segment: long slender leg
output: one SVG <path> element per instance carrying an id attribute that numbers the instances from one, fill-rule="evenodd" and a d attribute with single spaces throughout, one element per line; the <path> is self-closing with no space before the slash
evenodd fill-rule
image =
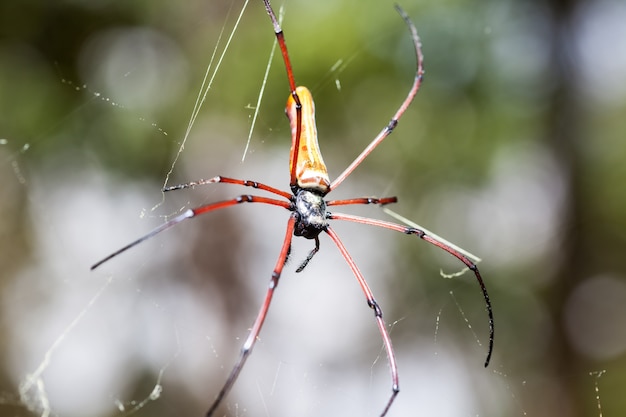
<path id="1" fill-rule="evenodd" d="M 161 225 L 145 235 L 121 248 L 94 264 L 90 269 L 93 270 L 113 258 L 133 247 L 172 227 L 185 220 L 213 211 L 243 203 L 260 203 L 278 206 L 288 209 L 292 206 L 290 202 L 263 197 L 248 195 L 241 195 L 233 199 L 222 201 L 201 206 L 193 209 L 189 209 L 178 216 Z"/>
<path id="2" fill-rule="evenodd" d="M 297 154 L 300 148 L 300 142 L 302 130 L 302 107 L 299 96 L 296 91 L 296 85 L 291 63 L 290 61 L 286 44 L 284 37 L 284 33 L 272 8 L 269 0 L 264 0 L 265 7 L 273 25 L 276 38 L 279 45 L 287 73 L 291 94 L 296 104 L 296 132 L 292 144 L 290 161 L 297 161 Z M 296 170 L 296 164 L 292 163 L 290 170 L 290 186 L 293 187 L 297 185 Z"/>
<path id="3" fill-rule="evenodd" d="M 329 219 L 338 220 L 342 220 L 381 227 L 400 232 L 409 235 L 416 235 L 427 242 L 444 250 L 464 263 L 469 269 L 473 271 L 479 284 L 481 290 L 486 304 L 486 309 L 488 314 L 490 331 L 488 351 L 484 366 L 488 366 L 492 354 L 494 341 L 494 321 L 492 308 L 489 296 L 481 275 L 478 268 L 475 263 L 457 250 L 433 237 L 427 234 L 422 230 L 418 228 L 406 226 L 390 222 L 369 218 L 352 215 L 334 213 L 329 215 Z"/>
<path id="4" fill-rule="evenodd" d="M 241 371 L 256 342 L 270 306 L 274 292 L 277 286 L 291 246 L 296 220 L 296 214 L 292 213 L 287 224 L 287 229 L 282 248 L 273 271 L 265 299 L 261 307 L 247 338 L 242 347 L 239 358 L 236 363 L 219 393 L 210 408 L 206 413 L 206 417 L 211 417 L 217 409 L 222 401 L 230 391 Z"/>
<path id="5" fill-rule="evenodd" d="M 289 199 L 293 196 L 291 193 L 283 191 L 256 181 L 236 179 L 222 176 L 216 176 L 209 179 L 202 179 L 186 183 L 163 188 L 162 191 L 165 192 L 182 189 L 191 188 L 198 186 L 209 184 L 222 183 L 236 184 L 266 191 Z"/>
<path id="6" fill-rule="evenodd" d="M 264 0 L 265 7 L 268 14 L 272 22 L 274 29 L 275 34 L 282 54 L 286 69 L 291 92 L 294 93 L 296 88 L 296 85 L 291 64 L 288 53 L 286 44 L 284 38 L 284 34 L 276 16 L 270 4 L 270 0 Z"/>
<path id="7" fill-rule="evenodd" d="M 335 200 L 327 201 L 326 204 L 328 206 L 351 205 L 360 205 L 373 204 L 384 205 L 398 202 L 397 197 L 373 198 L 375 197 L 363 197 L 361 198 L 356 198 L 341 200 Z"/>
<path id="8" fill-rule="evenodd" d="M 390 337 L 383 319 L 383 313 L 375 299 L 373 294 L 366 281 L 356 264 L 339 238 L 332 228 L 327 227 L 326 232 L 337 246 L 357 279 L 367 299 L 368 306 L 374 310 L 376 321 L 387 353 L 392 382 L 392 393 L 380 417 L 384 417 L 390 408 L 399 391 L 399 382 L 397 365 Z"/>
<path id="9" fill-rule="evenodd" d="M 414 46 L 416 57 L 416 71 L 413 84 L 407 96 L 387 125 L 372 141 L 362 152 L 330 185 L 329 190 L 333 190 L 348 177 L 357 166 L 394 130 L 405 111 L 413 100 L 419 89 L 422 81 L 424 72 L 423 63 L 423 56 L 419 39 L 416 28 L 404 10 L 397 5 L 394 6 L 404 20 L 410 31 Z"/>

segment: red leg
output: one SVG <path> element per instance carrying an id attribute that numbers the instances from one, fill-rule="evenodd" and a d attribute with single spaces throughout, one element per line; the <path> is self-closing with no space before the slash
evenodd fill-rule
<path id="1" fill-rule="evenodd" d="M 288 209 L 292 208 L 290 202 L 263 197 L 248 195 L 242 195 L 233 199 L 214 203 L 201 206 L 197 208 L 185 210 L 185 212 L 156 228 L 147 234 L 116 251 L 93 265 L 90 269 L 93 270 L 113 258 L 148 239 L 149 239 L 163 231 L 168 229 L 185 220 L 213 211 L 243 203 L 260 203 L 278 206 Z"/>
<path id="2" fill-rule="evenodd" d="M 293 195 L 292 194 L 258 182 L 249 180 L 245 180 L 235 179 L 221 176 L 217 176 L 210 179 L 200 179 L 200 180 L 163 188 L 162 191 L 165 192 L 182 189 L 191 188 L 202 185 L 220 183 L 227 183 L 240 185 L 262 190 L 285 197 L 286 199 L 290 199 Z"/>
<path id="3" fill-rule="evenodd" d="M 205 417 L 211 417 L 217 409 L 222 401 L 230 391 L 241 371 L 256 342 L 270 306 L 274 292 L 277 286 L 290 249 L 292 239 L 296 221 L 296 214 L 292 213 L 288 221 L 286 233 L 281 251 L 272 274 L 268 289 L 263 303 L 245 342 L 243 344 L 239 358 L 228 377 L 224 385 L 208 411 Z"/>
<path id="4" fill-rule="evenodd" d="M 300 148 L 300 142 L 302 130 L 302 107 L 299 96 L 296 92 L 296 85 L 291 64 L 288 53 L 283 31 L 269 2 L 269 0 L 264 0 L 265 7 L 273 25 L 276 38 L 280 48 L 287 73 L 291 94 L 296 104 L 296 133 L 292 144 L 290 161 L 297 161 L 297 154 Z M 296 164 L 292 163 L 290 170 L 290 186 L 293 187 L 297 185 L 296 170 Z"/>
<path id="5" fill-rule="evenodd" d="M 419 89 L 422 81 L 424 72 L 423 65 L 423 55 L 421 49 L 421 44 L 415 27 L 406 13 L 397 5 L 395 5 L 397 11 L 405 21 L 410 30 L 414 46 L 416 57 L 416 71 L 413 84 L 407 96 L 388 124 L 372 141 L 362 152 L 330 185 L 329 190 L 333 190 L 348 177 L 357 166 L 361 164 L 364 159 L 394 130 L 403 114 L 413 100 Z"/>
<path id="6" fill-rule="evenodd" d="M 399 383 L 397 365 L 390 337 L 383 319 L 383 314 L 381 309 L 375 300 L 374 296 L 365 279 L 356 264 L 339 238 L 332 228 L 327 227 L 326 232 L 337 246 L 357 279 L 367 299 L 368 306 L 374 310 L 375 314 L 375 318 L 384 343 L 385 349 L 387 353 L 392 382 L 392 393 L 380 417 L 385 416 L 390 408 L 399 391 Z"/>
<path id="7" fill-rule="evenodd" d="M 328 206 L 351 205 L 358 205 L 373 204 L 384 205 L 398 202 L 397 201 L 397 197 L 376 198 L 372 197 L 365 197 L 361 198 L 355 198 L 343 200 L 337 200 L 327 201 L 326 204 Z"/>
<path id="8" fill-rule="evenodd" d="M 427 242 L 444 250 L 463 262 L 469 269 L 473 271 L 480 286 L 486 305 L 489 321 L 490 332 L 488 352 L 484 367 L 488 367 L 493 350 L 494 336 L 494 322 L 492 308 L 489 296 L 487 290 L 477 266 L 467 257 L 448 245 L 438 240 L 427 234 L 422 230 L 417 228 L 400 225 L 395 223 L 352 215 L 344 214 L 331 214 L 328 219 L 339 220 L 343 220 L 386 228 L 410 235 L 416 235 Z"/>

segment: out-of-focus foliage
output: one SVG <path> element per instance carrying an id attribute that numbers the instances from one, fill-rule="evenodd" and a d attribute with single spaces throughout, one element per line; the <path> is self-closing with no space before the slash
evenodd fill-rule
<path id="1" fill-rule="evenodd" d="M 286 213 L 266 207 L 235 208 L 205 216 L 139 247 L 94 274 L 88 266 L 184 208 L 249 192 L 224 185 L 161 195 L 160 186 L 219 175 L 258 180 L 288 190 L 289 127 L 282 110 L 289 91 L 282 62 L 276 53 L 247 155 L 241 160 L 274 36 L 261 0 L 249 4 L 222 60 L 221 52 L 244 4 L 222 0 L 129 2 L 65 0 L 0 2 L 0 341 L 0 415 L 114 416 L 130 411 L 151 416 L 202 415 L 224 380 L 263 296 L 284 232 Z M 460 270 L 458 261 L 418 240 L 362 226 L 336 225 L 381 303 L 398 353 L 402 391 L 389 415 L 594 416 L 626 413 L 626 186 L 626 5 L 619 0 L 463 1 L 408 0 L 400 2 L 415 21 L 423 43 L 426 71 L 423 87 L 395 131 L 331 197 L 398 195 L 400 202 L 393 209 L 483 258 L 479 265 L 491 295 L 496 321 L 496 350 L 490 366 L 483 370 L 488 325 L 482 299 L 472 274 L 448 280 L 438 273 Z M 322 239 L 322 249 L 302 275 L 292 273 L 311 242 L 296 242 L 261 339 L 224 409 L 232 415 L 378 415 L 390 391 L 386 361 L 374 323 L 349 270 L 330 241 Z M 411 85 L 415 64 L 407 28 L 387 0 L 286 1 L 283 25 L 297 82 L 313 89 L 321 146 L 331 177 L 338 175 L 387 123 Z M 180 147 L 209 61 L 211 86 L 182 152 Z M 382 211 L 367 207 L 365 215 L 386 218 Z"/>

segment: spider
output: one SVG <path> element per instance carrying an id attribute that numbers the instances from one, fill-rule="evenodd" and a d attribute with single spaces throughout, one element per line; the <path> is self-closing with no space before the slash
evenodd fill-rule
<path id="1" fill-rule="evenodd" d="M 364 150 L 335 180 L 331 182 L 319 149 L 314 114 L 314 103 L 310 91 L 305 87 L 296 85 L 283 33 L 269 0 L 263 0 L 282 54 L 290 89 L 286 107 L 286 114 L 290 122 L 292 141 L 290 153 L 290 192 L 285 191 L 254 181 L 217 176 L 207 180 L 201 180 L 165 188 L 163 192 L 200 185 L 222 183 L 235 184 L 263 191 L 283 199 L 246 194 L 230 199 L 200 206 L 188 210 L 111 254 L 92 266 L 92 270 L 127 250 L 183 221 L 207 213 L 244 203 L 254 203 L 271 205 L 285 208 L 289 213 L 285 235 L 279 255 L 272 273 L 266 295 L 250 331 L 241 349 L 240 355 L 224 384 L 205 416 L 210 417 L 216 411 L 235 383 L 258 338 L 284 267 L 290 252 L 293 236 L 300 236 L 314 241 L 314 246 L 295 272 L 301 272 L 320 249 L 319 235 L 325 233 L 337 247 L 356 278 L 374 315 L 386 351 L 392 382 L 392 391 L 380 416 L 386 415 L 399 392 L 398 370 L 391 339 L 383 319 L 383 313 L 362 273 L 330 224 L 334 220 L 345 221 L 380 227 L 415 236 L 449 253 L 465 264 L 475 275 L 485 300 L 489 321 L 489 344 L 485 367 L 489 364 L 493 348 L 494 326 L 492 309 L 488 293 L 476 264 L 463 254 L 445 242 L 416 227 L 410 227 L 386 221 L 328 211 L 327 207 L 370 204 L 385 205 L 398 202 L 396 197 L 375 198 L 365 197 L 340 200 L 325 200 L 326 195 L 338 187 L 393 130 L 419 90 L 423 77 L 423 58 L 420 41 L 415 26 L 400 6 L 394 6 L 409 28 L 416 57 L 416 69 L 414 81 L 406 97 L 389 122 Z"/>

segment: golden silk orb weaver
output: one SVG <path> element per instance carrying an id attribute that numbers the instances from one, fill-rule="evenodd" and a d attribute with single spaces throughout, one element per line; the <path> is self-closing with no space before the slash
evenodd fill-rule
<path id="1" fill-rule="evenodd" d="M 390 336 L 383 318 L 383 313 L 363 275 L 339 237 L 330 225 L 331 221 L 345 221 L 380 227 L 415 236 L 447 252 L 458 259 L 474 273 L 484 297 L 489 321 L 489 344 L 485 367 L 489 363 L 493 349 L 494 325 L 492 309 L 488 293 L 476 264 L 456 248 L 439 238 L 419 228 L 376 219 L 328 211 L 328 207 L 371 204 L 384 205 L 398 202 L 396 197 L 375 198 L 364 197 L 341 200 L 325 200 L 326 196 L 340 185 L 394 129 L 419 90 L 423 77 L 423 58 L 420 41 L 415 26 L 403 9 L 396 5 L 396 9 L 409 29 L 416 58 L 416 70 L 413 83 L 406 97 L 389 122 L 361 153 L 335 180 L 331 182 L 318 145 L 313 97 L 306 87 L 296 85 L 282 29 L 268 0 L 263 0 L 282 54 L 290 89 L 285 112 L 290 122 L 292 140 L 289 165 L 290 175 L 290 192 L 285 191 L 254 181 L 219 176 L 166 188 L 162 191 L 189 188 L 198 185 L 222 183 L 234 184 L 260 190 L 279 198 L 243 194 L 231 199 L 208 204 L 188 210 L 106 257 L 92 266 L 92 270 L 129 249 L 177 224 L 200 215 L 244 203 L 257 203 L 281 207 L 289 212 L 284 240 L 271 276 L 268 288 L 263 302 L 241 350 L 240 355 L 222 387 L 206 413 L 206 417 L 212 417 L 235 383 L 258 338 L 290 251 L 293 236 L 300 236 L 314 241 L 314 247 L 295 272 L 302 271 L 320 248 L 319 234 L 325 233 L 337 247 L 356 278 L 365 296 L 368 305 L 373 311 L 386 353 L 392 381 L 391 394 L 379 416 L 383 417 L 387 414 L 399 392 L 399 382 L 397 364 Z"/>

